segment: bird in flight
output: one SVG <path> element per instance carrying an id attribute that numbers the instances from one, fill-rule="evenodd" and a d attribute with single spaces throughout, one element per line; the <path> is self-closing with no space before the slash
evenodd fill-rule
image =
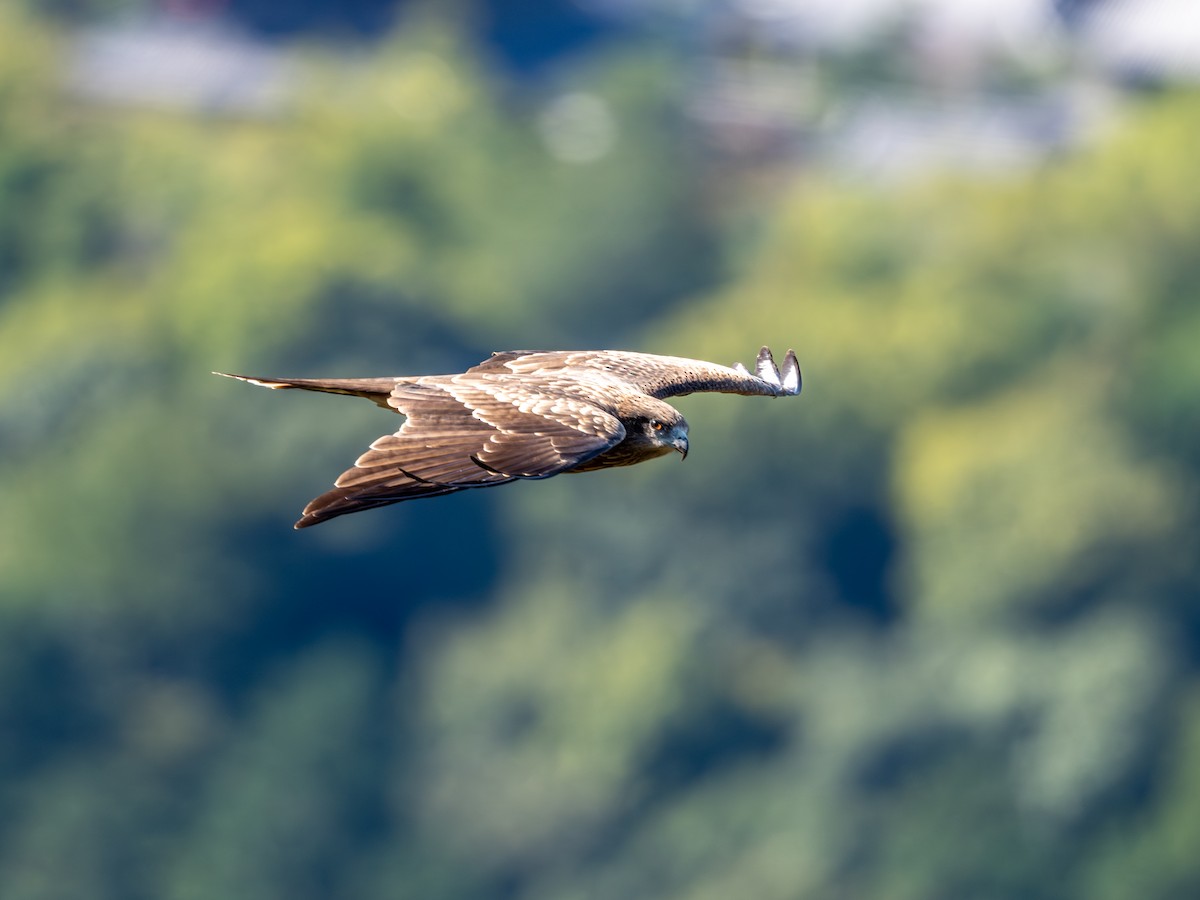
<path id="1" fill-rule="evenodd" d="M 260 378 L 224 373 L 213 373 L 274 389 L 297 389 L 359 396 L 406 417 L 398 432 L 378 438 L 336 482 L 334 488 L 309 502 L 294 527 L 301 529 L 344 514 L 399 502 L 569 472 L 583 472 L 638 463 L 674 452 L 688 453 L 688 424 L 665 399 L 702 391 L 775 397 L 800 394 L 802 383 L 795 352 L 788 349 L 781 370 L 767 347 L 761 348 L 753 373 L 740 364 L 727 367 L 699 360 L 622 351 L 501 351 L 460 374 L 342 379 Z"/>

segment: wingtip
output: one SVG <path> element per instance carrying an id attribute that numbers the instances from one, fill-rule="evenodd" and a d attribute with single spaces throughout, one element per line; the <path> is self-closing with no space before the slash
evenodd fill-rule
<path id="1" fill-rule="evenodd" d="M 756 369 L 758 377 L 772 386 L 779 388 L 783 387 L 780 372 L 768 347 L 764 346 L 758 355 Z"/>
<path id="2" fill-rule="evenodd" d="M 754 376 L 771 387 L 774 396 L 786 396 L 799 394 L 802 389 L 802 378 L 797 358 L 794 349 L 789 348 L 785 354 L 782 366 L 777 365 L 769 346 L 763 346 L 758 353 L 755 366 L 755 371 L 751 373 L 739 363 L 732 367 L 741 374 Z"/>
<path id="3" fill-rule="evenodd" d="M 794 349 L 789 348 L 785 356 L 782 371 L 782 386 L 785 392 L 791 395 L 801 394 L 803 383 L 802 376 Z"/>

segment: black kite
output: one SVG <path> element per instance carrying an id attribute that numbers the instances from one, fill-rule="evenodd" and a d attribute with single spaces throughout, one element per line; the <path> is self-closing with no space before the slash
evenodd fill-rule
<path id="1" fill-rule="evenodd" d="M 360 396 L 407 417 L 398 432 L 380 437 L 335 483 L 335 488 L 309 502 L 295 528 L 304 528 L 343 514 L 403 501 L 559 474 L 631 465 L 675 451 L 687 456 L 688 424 L 664 399 L 700 391 L 776 397 L 799 394 L 802 379 L 794 352 L 788 350 L 781 371 L 765 346 L 758 355 L 755 374 L 740 364 L 730 368 L 698 360 L 620 351 L 502 351 L 461 374 L 347 379 L 271 379 L 216 373 L 274 389 L 299 389 Z"/>

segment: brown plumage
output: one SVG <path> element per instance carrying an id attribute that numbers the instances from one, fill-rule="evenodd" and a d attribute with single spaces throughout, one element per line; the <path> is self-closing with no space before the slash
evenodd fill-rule
<path id="1" fill-rule="evenodd" d="M 519 479 L 540 479 L 564 472 L 582 472 L 637 463 L 676 451 L 686 456 L 688 447 L 687 422 L 663 399 L 701 391 L 776 397 L 799 394 L 802 380 L 793 350 L 787 352 L 781 372 L 765 346 L 758 356 L 755 374 L 739 364 L 730 368 L 698 360 L 619 351 L 502 351 L 461 374 L 349 379 L 275 379 L 216 373 L 274 389 L 299 389 L 361 396 L 407 417 L 398 432 L 380 437 L 335 483 L 335 488 L 309 502 L 295 528 L 303 528 L 343 514 L 406 500 L 507 483 Z"/>

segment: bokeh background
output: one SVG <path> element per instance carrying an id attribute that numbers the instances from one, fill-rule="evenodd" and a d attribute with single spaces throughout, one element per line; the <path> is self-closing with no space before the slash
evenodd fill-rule
<path id="1" fill-rule="evenodd" d="M 331 3 L 260 0 L 32 0 L 0 6 L 0 889 L 3 899 L 699 900 L 1053 898 L 1172 900 L 1200 895 L 1200 186 L 1200 16 L 1190 2 L 800 0 Z M 207 373 L 345 376 L 458 371 L 499 348 L 614 347 L 748 363 L 762 344 L 799 351 L 807 389 L 797 401 L 698 395 L 678 402 L 693 427 L 689 459 L 395 506 L 293 533 L 297 511 L 396 419 L 359 400 L 261 391 Z"/>

